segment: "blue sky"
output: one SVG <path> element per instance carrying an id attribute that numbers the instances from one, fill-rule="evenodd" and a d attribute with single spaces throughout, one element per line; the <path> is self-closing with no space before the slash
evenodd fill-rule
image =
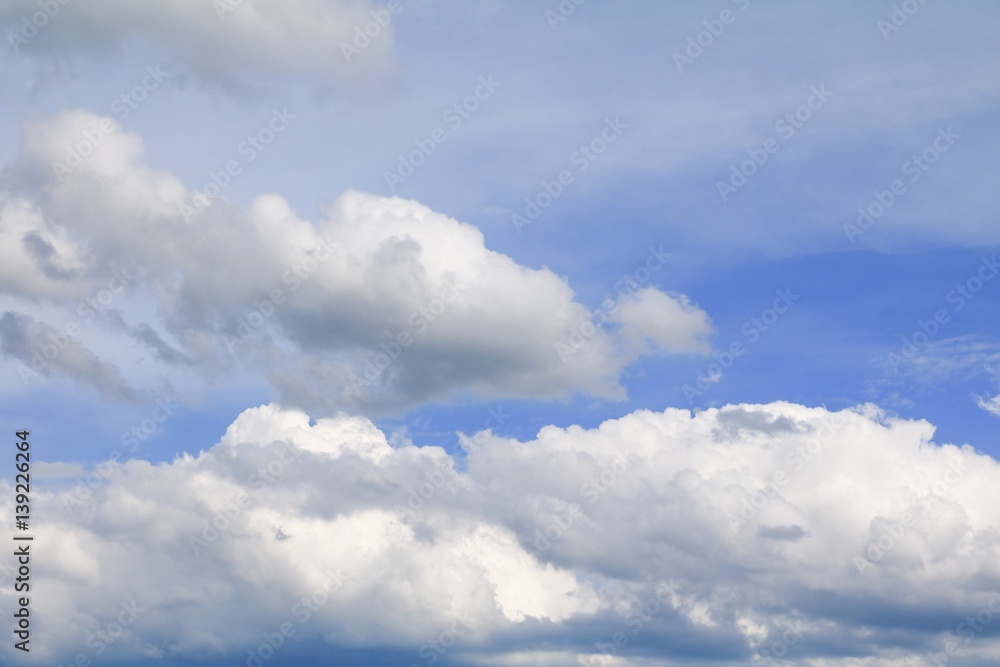
<path id="1" fill-rule="evenodd" d="M 129 556 L 184 543 L 189 528 L 224 506 L 243 468 L 284 441 L 303 454 L 300 504 L 290 478 L 274 482 L 212 547 L 211 565 L 179 556 L 165 581 L 201 566 L 204 586 L 230 590 L 200 607 L 220 613 L 260 599 L 260 577 L 285 563 L 287 590 L 312 590 L 319 576 L 305 552 L 340 557 L 334 547 L 247 541 L 283 507 L 298 530 L 341 536 L 342 520 L 435 544 L 436 552 L 409 548 L 410 595 L 384 623 L 367 613 L 346 622 L 353 601 L 326 612 L 272 664 L 360 650 L 364 664 L 414 660 L 428 628 L 393 635 L 413 617 L 447 626 L 446 609 L 466 609 L 480 634 L 440 659 L 451 664 L 664 665 L 748 661 L 791 624 L 805 633 L 796 664 L 826 665 L 861 640 L 857 664 L 919 664 L 947 641 L 947 621 L 913 620 L 891 596 L 920 581 L 913 562 L 972 569 L 934 579 L 940 617 L 971 607 L 996 583 L 994 527 L 981 493 L 997 475 L 1000 363 L 996 164 L 1000 60 L 993 32 L 998 10 L 987 2 L 796 5 L 737 0 L 698 4 L 399 0 L 389 3 L 333 0 L 180 2 L 140 9 L 121 0 L 61 4 L 15 0 L 0 7 L 6 42 L 0 73 L 0 363 L 3 424 L 35 435 L 39 513 L 71 531 L 69 554 L 112 529 L 121 548 L 85 565 L 43 561 L 37 605 L 53 639 L 37 660 L 65 661 L 102 615 L 78 607 L 81 586 L 107 586 L 109 609 L 129 590 L 142 590 L 156 611 L 110 654 L 125 664 L 233 664 L 248 639 L 285 613 L 271 607 L 211 641 L 167 611 L 181 602 L 142 577 Z M 849 415 L 827 477 L 802 478 L 741 547 L 798 573 L 794 583 L 763 579 L 731 596 L 690 563 L 701 548 L 720 555 L 736 545 L 725 531 L 692 541 L 634 516 L 669 518 L 678 505 L 705 531 L 737 486 L 752 494 L 774 471 L 769 455 L 812 433 L 830 415 Z M 940 502 L 967 519 L 936 515 L 915 529 L 926 543 L 905 542 L 867 593 L 839 575 L 817 594 L 803 564 L 810 550 L 872 538 L 959 455 L 975 479 Z M 640 473 L 586 512 L 588 527 L 548 553 L 531 552 L 533 536 L 595 460 L 608 465 L 631 444 L 644 450 Z M 611 635 L 619 612 L 606 587 L 617 583 L 642 599 L 673 574 L 672 613 L 613 657 L 593 655 L 592 633 Z M 430 499 L 421 519 L 378 516 L 441 464 L 456 485 Z M 460 575 L 453 581 L 428 575 L 436 561 L 482 564 L 493 599 Z M 992 629 L 950 664 L 991 664 L 999 658 Z M 62 501 L 110 457 L 113 470 L 75 510 Z M 884 603 L 900 619 L 888 628 L 869 629 L 862 609 Z M 820 489 L 868 499 L 856 512 L 808 495 Z M 735 560 L 713 556 L 707 562 L 728 581 Z M 893 470 L 885 489 L 864 486 L 884 465 Z M 387 583 L 373 597 L 376 610 L 400 592 Z M 323 471 L 357 495 L 335 493 L 316 475 Z M 767 535 L 794 535 L 778 559 Z M 672 639 L 682 625 L 704 641 L 683 645 Z M 461 527 L 442 519 L 456 506 L 468 507 Z M 594 546 L 613 534 L 627 554 Z M 541 600 L 516 591 L 537 588 L 562 592 Z M 375 581 L 380 555 L 354 582 Z M 717 460 L 743 462 L 723 475 Z M 232 555 L 245 543 L 257 560 Z M 848 461 L 853 447 L 873 458 Z"/>

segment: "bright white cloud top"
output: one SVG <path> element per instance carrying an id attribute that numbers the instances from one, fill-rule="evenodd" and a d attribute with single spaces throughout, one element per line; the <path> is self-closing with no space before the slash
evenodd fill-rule
<path id="1" fill-rule="evenodd" d="M 862 651 L 871 658 L 856 664 L 907 664 L 957 641 L 962 656 L 990 655 L 997 647 L 994 624 L 965 637 L 963 619 L 987 608 L 1000 611 L 996 585 L 1000 522 L 989 496 L 1000 482 L 999 464 L 967 447 L 934 444 L 932 425 L 887 418 L 871 408 L 838 412 L 777 403 L 729 406 L 692 415 L 686 411 L 637 412 L 590 429 L 545 427 L 532 442 L 518 442 L 483 432 L 463 438 L 464 457 L 457 461 L 439 448 L 393 443 L 363 418 L 338 416 L 311 423 L 305 413 L 269 405 L 245 411 L 213 448 L 155 466 L 139 460 L 101 466 L 91 482 L 38 497 L 38 541 L 61 546 L 37 554 L 37 625 L 47 640 L 31 664 L 67 661 L 120 615 L 123 601 L 142 610 L 108 655 L 183 658 L 254 649 L 286 620 L 297 630 L 289 645 L 318 639 L 339 650 L 382 644 L 410 652 L 413 663 L 430 641 L 452 628 L 456 641 L 450 651 L 469 664 L 507 664 L 515 646 L 535 646 L 524 659 L 555 665 L 598 664 L 599 646 L 626 665 L 646 664 L 644 656 L 682 665 L 693 642 L 728 665 L 786 652 L 796 665 L 831 665 L 832 656 Z M 317 595 L 310 621 L 298 603 Z"/>

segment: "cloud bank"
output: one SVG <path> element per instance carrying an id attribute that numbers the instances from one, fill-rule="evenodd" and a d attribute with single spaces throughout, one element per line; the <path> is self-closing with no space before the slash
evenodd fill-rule
<path id="1" fill-rule="evenodd" d="M 723 664 L 842 664 L 852 656 L 854 665 L 917 665 L 952 646 L 950 664 L 979 664 L 1000 655 L 996 611 L 1000 611 L 1000 524 L 990 494 L 1000 481 L 1000 465 L 969 447 L 934 444 L 931 424 L 893 419 L 869 407 L 837 412 L 784 403 L 731 406 L 693 414 L 683 410 L 639 411 L 592 429 L 545 427 L 528 443 L 482 433 L 462 437 L 463 456 L 454 459 L 439 448 L 392 443 L 366 419 L 342 415 L 311 422 L 305 413 L 271 405 L 245 411 L 209 450 L 154 466 L 141 460 L 104 464 L 74 488 L 37 495 L 37 544 L 61 544 L 36 556 L 37 625 L 46 642 L 33 661 L 69 661 L 81 646 L 105 645 L 108 662 L 180 664 L 196 655 L 243 661 L 278 632 L 286 657 L 305 650 L 314 660 L 352 657 L 372 665 L 389 656 L 399 664 L 440 664 L 672 665 L 708 658 Z M 107 627 L 128 626 L 109 644 Z M 4 511 L 13 496 L 4 481 Z"/>

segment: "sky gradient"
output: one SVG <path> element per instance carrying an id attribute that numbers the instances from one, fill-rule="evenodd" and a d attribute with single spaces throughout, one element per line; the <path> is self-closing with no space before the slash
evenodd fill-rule
<path id="1" fill-rule="evenodd" d="M 183 0 L 146 5 L 117 0 L 12 0 L 0 5 L 5 46 L 0 67 L 0 415 L 9 432 L 31 430 L 35 545 L 32 653 L 0 645 L 3 663 L 199 666 L 266 664 L 647 666 L 769 664 L 914 666 L 1000 664 L 1000 529 L 993 499 L 1000 477 L 1000 262 L 996 156 L 1000 150 L 998 8 L 984 1 L 813 4 L 505 1 Z M 0 509 L 14 517 L 14 451 L 0 460 Z M 7 619 L 15 601 L 10 557 L 0 561 L 0 610 Z M 98 634 L 129 617 L 119 637 Z"/>

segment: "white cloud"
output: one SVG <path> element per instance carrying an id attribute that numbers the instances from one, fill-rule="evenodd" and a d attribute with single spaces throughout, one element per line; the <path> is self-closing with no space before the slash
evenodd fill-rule
<path id="1" fill-rule="evenodd" d="M 873 367 L 878 376 L 869 383 L 868 394 L 884 405 L 889 398 L 900 405 L 910 400 L 902 394 L 901 390 L 907 387 L 920 386 L 924 387 L 975 380 L 987 374 L 996 374 L 991 370 L 1000 364 L 1000 345 L 978 336 L 962 335 L 913 345 L 908 336 L 900 347 L 887 349 L 874 360 Z"/>
<path id="2" fill-rule="evenodd" d="M 1000 657 L 995 628 L 955 638 L 960 622 L 987 605 L 1000 584 L 994 563 L 1000 523 L 990 498 L 1000 479 L 999 463 L 969 448 L 933 444 L 930 424 L 891 418 L 872 408 L 841 412 L 779 403 L 729 406 L 692 415 L 685 410 L 640 411 L 591 429 L 546 427 L 529 443 L 480 434 L 466 440 L 465 472 L 439 447 L 392 446 L 367 420 L 343 415 L 310 423 L 306 413 L 267 406 L 246 411 L 211 450 L 155 466 L 139 460 L 115 465 L 89 504 L 66 504 L 71 492 L 37 494 L 37 545 L 59 542 L 60 550 L 37 553 L 35 613 L 47 629 L 37 660 L 63 660 L 132 599 L 145 610 L 109 656 L 124 659 L 160 650 L 170 660 L 208 653 L 242 654 L 339 569 L 346 577 L 289 644 L 322 637 L 333 651 L 378 645 L 413 652 L 450 627 L 468 629 L 451 650 L 470 664 L 506 664 L 510 647 L 541 639 L 561 665 L 588 660 L 620 630 L 630 641 L 618 652 L 625 664 L 671 664 L 705 658 L 738 665 L 784 638 L 797 664 L 824 664 L 828 650 L 856 651 L 906 664 L 956 639 L 964 655 Z M 3 482 L 3 511 L 10 513 L 11 492 Z"/>
<path id="3" fill-rule="evenodd" d="M 481 396 L 562 397 L 579 392 L 620 399 L 625 394 L 618 377 L 626 365 L 644 353 L 705 351 L 709 317 L 682 295 L 669 296 L 649 287 L 623 302 L 607 330 L 590 326 L 591 315 L 563 278 L 546 269 L 529 269 L 486 247 L 481 231 L 409 200 L 373 196 L 350 190 L 342 195 L 314 223 L 303 219 L 277 194 L 261 194 L 245 211 L 219 197 L 196 212 L 194 193 L 172 174 L 154 169 L 142 161 L 142 142 L 109 119 L 75 110 L 27 128 L 18 161 L 8 171 L 14 185 L 5 194 L 0 226 L 13 247 L 33 243 L 41 249 L 21 256 L 12 271 L 0 273 L 0 287 L 29 301 L 58 301 L 65 306 L 104 287 L 114 267 L 129 267 L 142 277 L 135 286 L 158 305 L 156 318 L 118 302 L 108 318 L 117 332 L 150 347 L 160 358 L 159 372 L 169 374 L 172 366 L 195 366 L 214 373 L 236 360 L 269 380 L 285 401 L 325 413 L 347 405 L 386 411 L 467 391 Z M 570 355 L 559 350 L 572 342 Z"/>
<path id="4" fill-rule="evenodd" d="M 690 352 L 707 353 L 711 349 L 706 339 L 713 331 L 706 313 L 691 304 L 683 295 L 671 297 L 654 288 L 646 288 L 636 292 L 633 298 L 625 301 L 615 312 L 615 319 L 624 326 L 623 335 L 638 349 L 648 349 L 649 342 L 659 348 Z"/>
<path id="5" fill-rule="evenodd" d="M 985 396 L 974 395 L 977 405 L 982 409 L 996 416 L 1000 416 L 1000 394 L 992 396 L 987 395 Z M 984 368 L 993 378 L 1000 385 L 1000 370 L 994 365 L 997 360 L 996 358 L 991 358 L 983 363 Z"/>
<path id="6" fill-rule="evenodd" d="M 978 406 L 984 410 L 1000 417 L 1000 395 L 988 397 L 976 397 Z"/>

